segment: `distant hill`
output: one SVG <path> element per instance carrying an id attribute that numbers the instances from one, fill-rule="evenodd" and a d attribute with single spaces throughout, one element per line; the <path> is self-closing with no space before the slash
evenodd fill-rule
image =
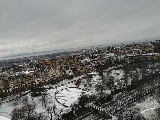
<path id="1" fill-rule="evenodd" d="M 148 38 L 144 39 L 136 40 L 132 40 L 120 42 L 113 43 L 115 42 L 111 43 L 108 43 L 100 45 L 93 45 L 81 47 L 64 49 L 54 50 L 48 51 L 44 51 L 29 53 L 25 53 L 13 55 L 6 56 L 0 57 L 0 60 L 14 59 L 19 58 L 36 56 L 38 57 L 39 55 L 43 55 L 57 53 L 64 52 L 65 50 L 65 52 L 78 50 L 83 49 L 89 49 L 95 47 L 101 47 L 108 46 L 117 45 L 121 45 L 122 43 L 125 44 L 129 44 L 133 42 L 135 43 L 142 42 L 146 40 L 150 41 L 158 39 L 160 39 L 160 37 L 156 38 L 152 38 L 146 39 Z"/>

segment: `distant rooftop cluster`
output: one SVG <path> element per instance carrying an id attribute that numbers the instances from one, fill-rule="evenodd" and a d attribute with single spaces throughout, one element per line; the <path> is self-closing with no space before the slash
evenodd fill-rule
<path id="1" fill-rule="evenodd" d="M 59 53 L 36 56 L 13 59 L 9 60 L 1 61 L 0 66 L 1 64 L 0 73 L 0 89 L 3 90 L 7 89 L 8 90 L 12 90 L 16 88 L 20 87 L 25 89 L 26 84 L 30 84 L 34 82 L 38 84 L 40 82 L 53 82 L 50 80 L 57 79 L 62 79 L 67 78 L 71 76 L 77 76 L 81 74 L 83 74 L 87 72 L 104 68 L 111 64 L 114 64 L 126 62 L 128 63 L 133 61 L 135 59 L 150 59 L 151 57 L 156 58 L 154 59 L 159 58 L 160 48 L 160 40 L 157 40 L 153 41 L 147 41 L 139 43 L 123 44 L 120 45 L 92 47 L 91 49 L 84 49 L 73 51 L 63 52 Z"/>

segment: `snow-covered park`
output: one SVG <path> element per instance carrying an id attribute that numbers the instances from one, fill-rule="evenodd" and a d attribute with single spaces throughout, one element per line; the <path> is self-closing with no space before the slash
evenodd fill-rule
<path id="1" fill-rule="evenodd" d="M 22 100 L 25 98 L 27 98 L 27 102 L 30 104 L 34 104 L 36 113 L 43 113 L 47 118 L 46 120 L 50 119 L 50 115 L 46 112 L 49 107 L 56 106 L 56 108 L 57 114 L 61 113 L 59 114 L 65 113 L 71 110 L 71 107 L 73 104 L 78 102 L 78 98 L 83 95 L 86 94 L 96 94 L 96 86 L 98 82 L 99 82 L 101 78 L 97 72 L 94 72 L 90 73 L 92 76 L 89 81 L 87 78 L 82 78 L 85 76 L 83 75 L 76 77 L 70 80 L 66 79 L 67 80 L 62 81 L 55 85 L 47 85 L 43 87 L 47 88 L 51 88 L 53 89 L 48 89 L 45 96 L 45 104 L 43 99 L 42 101 L 42 96 L 34 97 L 31 96 L 31 94 L 27 94 L 27 95 L 15 101 L 11 101 L 7 102 L 11 97 L 11 96 L 4 100 L 4 103 L 0 104 L 0 120 L 7 120 L 11 119 L 11 115 L 12 111 L 14 108 L 18 108 L 24 106 L 26 103 Z M 156 108 L 160 107 L 156 100 L 153 98 L 146 98 L 148 99 L 141 103 L 137 103 L 136 106 L 141 109 L 140 110 L 141 114 L 146 118 L 150 120 L 152 120 L 153 117 L 156 117 L 155 107 Z M 124 77 L 124 71 L 121 69 L 117 70 L 111 70 L 109 74 L 110 77 L 111 75 L 114 79 L 114 85 L 118 86 L 117 83 L 118 81 Z M 75 84 L 78 79 L 82 80 L 81 81 L 80 85 L 77 87 Z M 12 96 L 12 98 L 16 98 L 16 94 L 15 96 Z M 104 72 L 104 75 L 108 74 L 106 73 L 108 72 Z M 57 117 L 53 115 L 53 119 L 55 117 Z M 105 92 L 108 94 L 111 94 L 109 93 Z"/>
<path id="2" fill-rule="evenodd" d="M 83 94 L 92 94 L 95 92 L 95 88 L 94 87 L 96 83 L 97 79 L 99 79 L 99 75 L 95 73 L 91 73 L 93 74 L 93 78 L 91 79 L 92 85 L 91 87 L 85 87 L 86 81 L 86 79 L 82 79 L 81 82 L 80 86 L 78 88 L 75 84 L 76 80 L 83 77 L 83 75 L 72 79 L 73 80 L 66 80 L 62 81 L 55 85 L 49 85 L 43 86 L 46 88 L 51 87 L 54 89 L 50 89 L 47 91 L 47 95 L 45 97 L 46 100 L 43 104 L 42 98 L 41 96 L 35 97 L 33 97 L 29 94 L 15 101 L 11 101 L 7 102 L 10 98 L 9 96 L 0 106 L 0 116 L 3 116 L 8 118 L 11 119 L 11 113 L 14 108 L 20 107 L 27 103 L 24 103 L 23 101 L 24 97 L 27 97 L 27 102 L 31 104 L 35 104 L 35 111 L 38 113 L 42 113 L 47 115 L 47 108 L 54 105 L 56 106 L 57 114 L 60 110 L 64 112 L 64 113 L 70 110 L 70 106 L 74 103 L 77 102 L 78 98 Z M 16 96 L 11 96 L 14 98 L 16 98 Z M 44 104 L 46 104 L 46 106 L 44 105 Z"/>

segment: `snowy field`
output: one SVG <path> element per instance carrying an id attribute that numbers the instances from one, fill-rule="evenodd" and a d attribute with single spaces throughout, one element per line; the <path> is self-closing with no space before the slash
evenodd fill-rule
<path id="1" fill-rule="evenodd" d="M 79 97 L 83 94 L 91 94 L 95 92 L 94 86 L 95 86 L 97 79 L 99 79 L 99 75 L 96 75 L 96 73 L 92 73 L 94 77 L 91 80 L 92 84 L 93 82 L 92 86 L 88 87 L 87 85 L 85 88 L 86 80 L 84 79 L 82 79 L 80 86 L 77 88 L 75 85 L 75 80 L 76 80 L 83 77 L 83 75 L 79 77 L 74 78 L 71 80 L 66 80 L 62 81 L 56 85 L 51 85 L 51 87 L 53 87 L 54 88 L 47 91 L 46 101 L 47 103 L 45 108 L 45 105 L 42 103 L 41 98 L 42 98 L 41 96 L 35 97 L 33 97 L 29 94 L 25 95 L 28 97 L 28 103 L 35 104 L 36 106 L 35 111 L 38 113 L 43 113 L 47 115 L 46 111 L 49 106 L 53 106 L 55 103 L 56 107 L 56 110 L 59 111 L 63 111 L 64 113 L 70 110 L 70 106 L 74 103 L 77 102 L 78 98 Z M 3 116 L 8 118 L 11 119 L 11 117 L 10 115 L 13 109 L 17 107 L 20 107 L 24 105 L 24 103 L 22 100 L 23 98 L 18 99 L 20 100 L 14 101 L 6 102 L 0 105 L 0 116 Z M 50 87 L 50 85 L 46 85 L 45 87 L 47 88 Z M 5 100 L 8 101 L 9 97 Z M 57 98 L 58 102 L 56 100 Z M 69 107 L 64 107 L 67 106 Z M 15 95 L 14 97 L 16 97 Z M 56 93 L 58 94 L 55 94 Z"/>
<path id="2" fill-rule="evenodd" d="M 159 107 L 160 107 L 160 106 L 159 102 L 158 104 L 155 98 L 151 97 L 149 98 L 147 98 L 144 102 L 136 104 L 136 106 L 140 108 L 140 111 L 141 113 L 144 117 L 145 118 L 148 120 L 157 120 L 157 117 L 155 109 Z"/>

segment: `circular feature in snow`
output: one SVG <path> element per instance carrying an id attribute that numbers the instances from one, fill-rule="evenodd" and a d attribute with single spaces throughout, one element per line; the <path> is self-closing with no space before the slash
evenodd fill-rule
<path id="1" fill-rule="evenodd" d="M 57 92 L 56 97 L 57 101 L 61 104 L 67 107 L 70 106 L 72 106 L 70 105 L 77 101 L 78 97 L 80 97 L 81 93 L 82 95 L 82 90 L 79 89 L 75 87 L 68 87 L 64 89 L 61 89 L 61 90 Z"/>

